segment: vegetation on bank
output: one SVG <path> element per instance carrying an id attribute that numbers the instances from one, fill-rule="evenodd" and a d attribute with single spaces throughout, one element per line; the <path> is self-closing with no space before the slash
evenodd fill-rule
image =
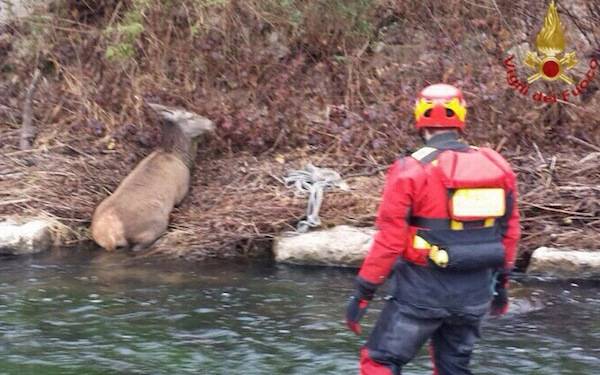
<path id="1" fill-rule="evenodd" d="M 158 123 L 144 103 L 153 102 L 184 107 L 213 119 L 218 127 L 217 136 L 202 147 L 191 196 L 175 214 L 172 230 L 158 246 L 159 251 L 170 251 L 176 245 L 183 256 L 221 255 L 249 251 L 257 240 L 291 227 L 302 214 L 305 202 L 287 191 L 277 178 L 306 161 L 339 169 L 357 187 L 351 194 L 334 193 L 323 208 L 325 223 L 371 224 L 378 197 L 382 167 L 420 144 L 412 127 L 411 109 L 415 92 L 429 82 L 447 81 L 463 87 L 469 106 L 469 141 L 494 147 L 510 158 L 520 173 L 525 248 L 543 245 L 594 247 L 600 236 L 600 174 L 599 170 L 600 120 L 600 78 L 593 81 L 586 92 L 569 103 L 545 105 L 519 95 L 507 85 L 503 59 L 525 42 L 531 50 L 547 6 L 527 1 L 458 1 L 404 2 L 384 0 L 188 0 L 182 1 L 128 0 L 88 1 L 56 0 L 27 18 L 0 28 L 0 114 L 2 202 L 0 214 L 41 212 L 57 217 L 75 232 L 88 225 L 94 207 L 158 141 Z M 590 58 L 598 57 L 600 5 L 581 0 L 559 5 L 560 16 L 566 27 L 569 44 L 581 61 L 572 76 L 583 76 Z M 34 115 L 40 131 L 32 152 L 22 152 L 17 149 L 24 96 L 36 68 L 44 76 L 35 95 Z M 540 82 L 536 89 L 550 91 L 556 86 Z M 529 72 L 521 65 L 519 75 L 524 78 Z M 85 230 L 74 237 L 86 237 Z"/>

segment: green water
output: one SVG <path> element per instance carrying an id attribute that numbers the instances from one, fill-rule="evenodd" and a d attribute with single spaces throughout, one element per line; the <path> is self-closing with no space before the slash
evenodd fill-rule
<path id="1" fill-rule="evenodd" d="M 307 268 L 222 262 L 203 264 L 156 263 L 97 252 L 65 251 L 31 258 L 0 259 L 0 374 L 357 374 L 357 352 L 364 339 L 355 337 L 344 328 L 343 319 L 345 301 L 350 292 L 353 272 L 329 268 Z M 600 374 L 600 300 L 597 283 L 559 283 L 521 278 L 512 290 L 514 305 L 506 318 L 486 320 L 483 335 L 473 359 L 474 374 Z M 431 374 L 429 359 L 425 351 L 405 370 L 406 374 Z M 369 312 L 365 324 L 371 326 L 382 303 L 380 299 Z"/>

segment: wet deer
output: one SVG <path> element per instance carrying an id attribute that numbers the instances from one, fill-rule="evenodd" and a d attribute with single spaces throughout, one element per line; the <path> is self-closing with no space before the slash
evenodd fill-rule
<path id="1" fill-rule="evenodd" d="M 189 189 L 191 173 L 195 161 L 198 139 L 203 135 L 210 133 L 214 130 L 213 122 L 196 114 L 155 104 L 149 104 L 162 118 L 162 139 L 160 147 L 141 161 L 121 183 L 116 190 L 97 207 L 93 215 L 91 228 L 92 236 L 96 243 L 108 251 L 113 251 L 118 248 L 127 248 L 137 251 L 146 248 L 155 242 L 168 228 L 170 211 L 184 199 Z"/>

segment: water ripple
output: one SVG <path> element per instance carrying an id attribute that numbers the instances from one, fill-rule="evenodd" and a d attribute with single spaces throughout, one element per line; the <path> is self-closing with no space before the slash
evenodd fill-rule
<path id="1" fill-rule="evenodd" d="M 358 338 L 346 330 L 343 320 L 346 297 L 351 293 L 353 273 L 334 269 L 303 269 L 298 267 L 235 265 L 138 265 L 111 263 L 111 258 L 96 258 L 85 252 L 87 257 L 63 259 L 41 258 L 31 261 L 0 262 L 0 375 L 57 374 L 159 374 L 337 374 L 356 373 L 359 348 L 366 337 Z M 600 306 L 596 288 L 583 283 L 561 284 L 535 280 L 522 280 L 513 291 L 512 306 L 506 318 L 486 320 L 483 325 L 483 338 L 477 346 L 473 361 L 473 373 L 500 375 L 538 373 L 583 374 L 600 373 L 600 321 L 597 312 Z M 407 368 L 408 374 L 431 374 L 431 366 L 425 350 Z M 384 301 L 378 298 L 371 306 L 364 322 L 365 331 L 372 326 Z"/>

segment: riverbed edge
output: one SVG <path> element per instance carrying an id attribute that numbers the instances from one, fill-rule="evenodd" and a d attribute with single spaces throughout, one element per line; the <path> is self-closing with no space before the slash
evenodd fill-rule
<path id="1" fill-rule="evenodd" d="M 270 254 L 276 263 L 306 266 L 319 266 L 353 268 L 359 268 L 369 249 L 376 229 L 372 227 L 359 227 L 348 225 L 339 225 L 331 228 L 315 230 L 306 233 L 284 232 L 273 238 Z M 89 239 L 82 239 L 74 243 L 66 241 L 65 228 L 55 219 L 44 217 L 25 217 L 14 216 L 0 220 L 0 254 L 5 255 L 27 255 L 50 251 L 55 248 L 66 247 L 74 248 L 83 247 L 99 248 Z M 548 247 L 542 246 L 533 250 L 530 261 L 524 271 L 529 275 L 559 279 L 600 279 L 600 251 L 594 250 Z M 248 255 L 227 255 L 223 259 L 248 258 Z M 85 231 L 88 227 L 82 226 L 78 230 Z"/>

